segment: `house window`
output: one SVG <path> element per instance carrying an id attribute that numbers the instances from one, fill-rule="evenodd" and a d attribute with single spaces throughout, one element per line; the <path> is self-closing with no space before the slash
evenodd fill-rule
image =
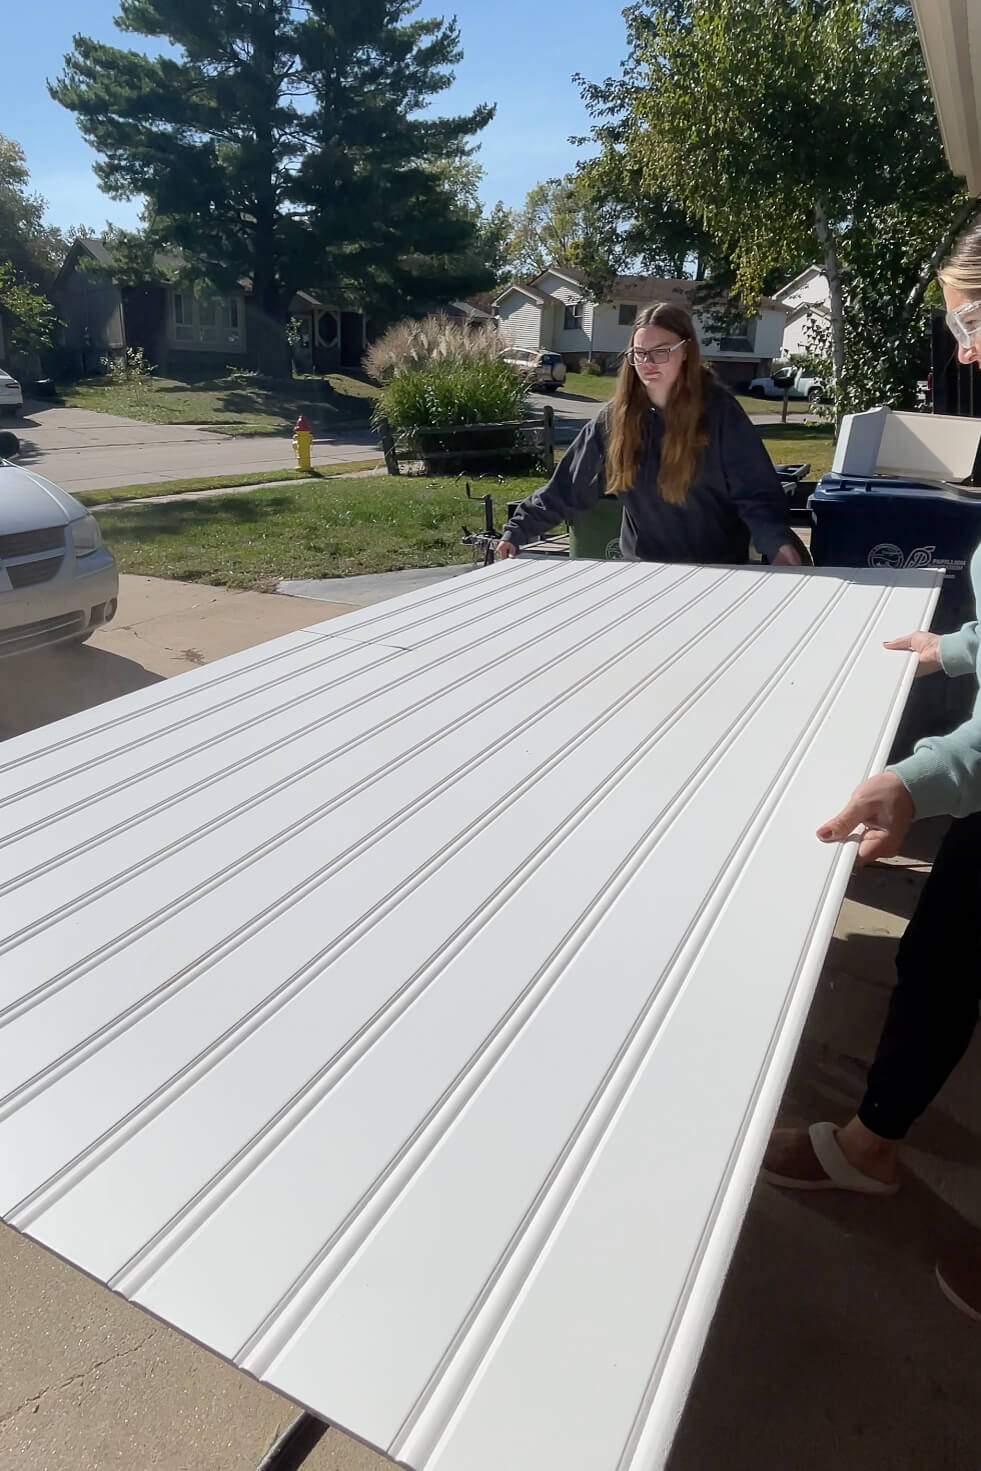
<path id="1" fill-rule="evenodd" d="M 215 343 L 218 337 L 217 304 L 212 300 L 197 300 L 197 308 L 199 339 L 202 343 L 209 344 Z"/>
<path id="2" fill-rule="evenodd" d="M 745 321 L 732 324 L 729 329 L 729 335 L 724 336 L 720 339 L 719 350 L 724 353 L 750 353 L 754 350 L 755 324 Z"/>
<path id="3" fill-rule="evenodd" d="M 237 298 L 202 298 L 185 291 L 172 293 L 173 335 L 175 342 L 204 347 L 216 346 L 220 344 L 235 346 L 241 342 L 240 304 Z"/>
<path id="4" fill-rule="evenodd" d="M 188 308 L 191 304 L 182 293 L 175 293 L 173 299 L 174 323 L 174 333 L 176 341 L 193 341 L 194 335 L 193 321 L 189 320 Z"/>
<path id="5" fill-rule="evenodd" d="M 335 345 L 338 339 L 338 323 L 335 314 L 330 311 L 324 311 L 317 320 L 317 336 L 322 346 L 329 347 Z"/>
<path id="6" fill-rule="evenodd" d="M 633 326 L 636 320 L 637 314 L 637 308 L 636 304 L 620 304 L 618 310 L 618 324 L 621 326 Z"/>
<path id="7" fill-rule="evenodd" d="M 583 311 L 583 304 L 581 300 L 566 305 L 564 313 L 564 331 L 574 331 L 582 329 Z"/>

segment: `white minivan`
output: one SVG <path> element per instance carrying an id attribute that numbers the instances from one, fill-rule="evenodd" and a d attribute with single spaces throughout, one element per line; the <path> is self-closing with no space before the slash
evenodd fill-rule
<path id="1" fill-rule="evenodd" d="M 10 415 L 18 416 L 23 412 L 23 396 L 21 385 L 8 373 L 0 368 L 0 410 Z"/>
<path id="2" fill-rule="evenodd" d="M 116 614 L 118 595 L 118 572 L 111 551 L 104 545 L 97 521 L 81 504 L 49 480 L 2 457 L 17 453 L 17 442 L 11 434 L 0 434 L 0 658 L 63 642 L 81 643 Z"/>

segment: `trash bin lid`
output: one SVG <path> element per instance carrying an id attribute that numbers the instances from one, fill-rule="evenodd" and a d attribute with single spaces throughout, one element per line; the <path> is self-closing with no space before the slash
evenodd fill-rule
<path id="1" fill-rule="evenodd" d="M 897 412 L 878 406 L 863 413 L 845 415 L 835 448 L 833 471 L 844 475 L 896 477 L 941 485 L 958 484 L 975 477 L 981 455 L 981 420 L 970 417 Z"/>
<path id="2" fill-rule="evenodd" d="M 941 502 L 971 506 L 981 505 L 981 487 L 965 487 L 903 477 L 841 474 L 831 471 L 820 478 L 811 499 L 821 501 L 844 501 L 860 495 L 889 497 L 927 499 L 934 503 Z"/>

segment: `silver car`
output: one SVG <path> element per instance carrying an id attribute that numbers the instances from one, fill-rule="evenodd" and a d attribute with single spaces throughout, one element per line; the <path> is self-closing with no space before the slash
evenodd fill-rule
<path id="1" fill-rule="evenodd" d="M 61 642 L 82 642 L 115 615 L 118 597 L 118 573 L 113 555 L 104 545 L 97 521 L 81 504 L 46 478 L 0 457 L 0 658 Z"/>
<path id="2" fill-rule="evenodd" d="M 567 366 L 561 355 L 549 350 L 511 347 L 498 354 L 502 359 L 517 369 L 524 379 L 529 391 L 556 391 L 565 381 L 567 374 Z"/>
<path id="3" fill-rule="evenodd" d="M 0 411 L 15 416 L 22 414 L 23 404 L 23 397 L 21 385 L 8 373 L 0 368 Z"/>

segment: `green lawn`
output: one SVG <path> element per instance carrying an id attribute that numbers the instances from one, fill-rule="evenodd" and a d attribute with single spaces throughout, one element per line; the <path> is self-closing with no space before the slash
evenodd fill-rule
<path id="1" fill-rule="evenodd" d="M 84 505 L 91 506 L 161 495 L 171 495 L 249 485 L 260 485 L 272 482 L 292 480 L 308 482 L 317 478 L 332 478 L 370 469 L 384 462 L 379 458 L 320 466 L 309 472 L 292 468 L 276 471 L 263 471 L 232 475 L 194 478 L 128 485 L 97 490 L 74 492 L 75 498 Z"/>
<path id="2" fill-rule="evenodd" d="M 778 423 L 772 426 L 759 426 L 762 440 L 774 463 L 793 463 L 808 462 L 812 466 L 807 479 L 815 479 L 831 469 L 834 449 L 834 433 L 832 425 L 823 423 L 809 425 L 789 422 L 785 424 Z"/>
<path id="3" fill-rule="evenodd" d="M 612 397 L 616 383 L 616 375 L 597 375 L 569 372 L 558 396 L 568 395 L 587 398 L 596 401 L 607 401 Z"/>
<path id="4" fill-rule="evenodd" d="M 99 525 L 123 572 L 270 591 L 283 578 L 333 577 L 468 562 L 472 551 L 460 543 L 464 523 L 472 529 L 482 528 L 482 507 L 466 501 L 463 481 L 450 478 L 377 477 L 361 479 L 306 480 L 293 487 L 277 487 L 241 495 L 127 508 L 100 514 Z M 521 499 L 542 484 L 542 476 L 528 475 L 499 482 L 495 476 L 472 482 L 475 493 L 492 492 L 499 526 L 504 517 L 506 502 Z"/>
<path id="5" fill-rule="evenodd" d="M 323 380 L 308 375 L 284 385 L 241 370 L 218 377 L 154 377 L 147 383 L 115 384 L 104 378 L 83 379 L 60 390 L 61 401 L 70 406 L 105 412 L 154 423 L 192 424 L 234 435 L 287 433 L 301 413 L 307 418 L 315 432 L 349 422 L 364 422 L 370 417 L 378 391 L 375 385 L 351 375 L 332 374 Z"/>

